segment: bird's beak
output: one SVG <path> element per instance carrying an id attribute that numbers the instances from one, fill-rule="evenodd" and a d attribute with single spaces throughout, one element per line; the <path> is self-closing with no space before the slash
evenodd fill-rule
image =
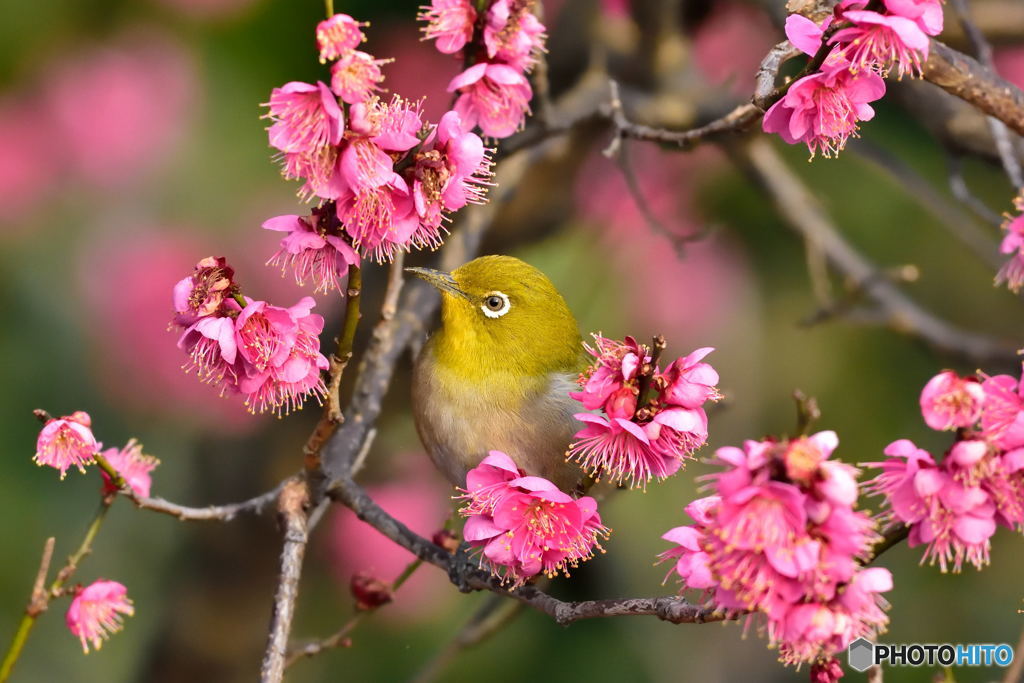
<path id="1" fill-rule="evenodd" d="M 404 270 L 424 280 L 442 292 L 446 292 L 469 300 L 469 295 L 459 288 L 451 274 L 428 268 L 412 267 L 407 267 Z"/>

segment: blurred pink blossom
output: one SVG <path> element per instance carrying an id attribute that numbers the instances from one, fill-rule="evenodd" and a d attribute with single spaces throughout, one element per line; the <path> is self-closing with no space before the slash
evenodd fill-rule
<path id="1" fill-rule="evenodd" d="M 628 151 L 645 203 L 660 225 L 654 229 L 641 210 L 615 163 L 595 153 L 579 175 L 574 196 L 580 214 L 602 226 L 608 255 L 618 272 L 630 275 L 622 279 L 632 324 L 658 330 L 683 347 L 704 344 L 712 333 L 734 323 L 745 290 L 749 288 L 750 272 L 742 254 L 721 233 L 713 233 L 683 245 L 686 254 L 680 258 L 670 240 L 706 231 L 695 206 L 695 196 L 702 178 L 706 179 L 722 167 L 722 157 L 714 149 L 702 148 L 686 155 L 666 154 L 653 146 L 632 146 Z M 694 296 L 680 297 L 678 292 L 694 292 Z"/>
<path id="2" fill-rule="evenodd" d="M 442 527 L 449 512 L 448 499 L 454 491 L 442 481 L 423 453 L 402 453 L 394 457 L 398 461 L 387 482 L 367 487 L 367 491 L 381 507 L 418 534 L 430 538 Z M 392 542 L 366 523 L 360 521 L 350 510 L 338 506 L 330 521 L 331 530 L 327 549 L 339 584 L 347 587 L 353 574 L 364 572 L 391 583 L 414 558 L 411 553 Z M 411 619 L 424 620 L 437 618 L 437 606 L 444 596 L 448 578 L 431 567 L 422 567 L 396 592 L 393 603 L 375 617 L 405 622 Z"/>
<path id="3" fill-rule="evenodd" d="M 151 32 L 137 32 L 121 36 L 101 47 L 89 48 L 78 54 L 66 54 L 44 75 L 46 100 L 53 128 L 50 134 L 57 138 L 69 168 L 87 182 L 111 189 L 133 184 L 143 174 L 163 162 L 183 135 L 195 104 L 198 87 L 195 66 L 182 46 L 159 34 Z"/>
<path id="4" fill-rule="evenodd" d="M 248 9 L 256 4 L 256 0 L 157 0 L 162 4 L 168 7 L 179 11 L 184 14 L 196 19 L 214 20 L 234 17 L 242 14 Z"/>
<path id="5" fill-rule="evenodd" d="M 728 87 L 730 92 L 747 97 L 754 87 L 754 77 L 759 65 L 765 54 L 773 45 L 774 28 L 766 13 L 744 3 L 726 1 L 713 3 L 711 13 L 701 24 L 693 39 L 694 57 L 697 65 L 712 84 Z M 617 8 L 618 3 L 605 3 L 607 8 L 628 14 L 628 8 Z"/>
<path id="6" fill-rule="evenodd" d="M 1001 47 L 995 50 L 993 58 L 995 67 L 999 74 L 1019 87 L 1024 88 L 1024 45 L 1018 46 Z"/>
<path id="7" fill-rule="evenodd" d="M 142 445 L 131 439 L 122 449 L 112 448 L 103 451 L 102 455 L 124 480 L 136 495 L 146 497 L 150 495 L 152 483 L 151 473 L 159 464 L 159 460 L 155 457 L 144 454 Z M 116 493 L 118 489 L 106 471 L 101 471 L 104 484 L 104 493 Z"/>
<path id="8" fill-rule="evenodd" d="M 15 223 L 42 201 L 55 186 L 59 177 L 58 158 L 59 143 L 54 139 L 51 128 L 47 125 L 45 112 L 33 98 L 22 93 L 16 93 L 0 101 L 0 158 L 0 225 L 5 226 Z"/>
<path id="9" fill-rule="evenodd" d="M 95 454 L 102 447 L 96 440 L 91 429 L 91 417 L 83 411 L 77 411 L 72 414 L 58 419 L 49 419 L 42 429 L 37 439 L 37 450 L 33 459 L 39 466 L 49 466 L 59 470 L 62 480 L 66 475 L 67 470 L 74 466 L 84 475 L 85 471 L 84 466 L 93 463 Z"/>

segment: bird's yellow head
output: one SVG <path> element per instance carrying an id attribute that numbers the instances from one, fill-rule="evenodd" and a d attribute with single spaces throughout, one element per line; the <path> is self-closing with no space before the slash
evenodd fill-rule
<path id="1" fill-rule="evenodd" d="M 492 382 L 498 377 L 542 379 L 552 372 L 575 372 L 580 370 L 582 349 L 577 323 L 560 293 L 541 271 L 518 259 L 507 256 L 483 256 L 463 265 L 450 274 L 424 268 L 406 269 L 439 289 L 442 294 L 442 328 L 435 334 L 432 346 L 437 361 L 464 381 Z"/>

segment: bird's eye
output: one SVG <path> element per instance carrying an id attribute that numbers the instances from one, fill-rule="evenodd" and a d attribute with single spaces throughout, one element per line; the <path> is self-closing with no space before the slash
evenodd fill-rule
<path id="1" fill-rule="evenodd" d="M 507 295 L 498 291 L 490 293 L 484 297 L 481 309 L 486 316 L 490 318 L 497 318 L 506 314 L 511 307 L 511 303 Z"/>

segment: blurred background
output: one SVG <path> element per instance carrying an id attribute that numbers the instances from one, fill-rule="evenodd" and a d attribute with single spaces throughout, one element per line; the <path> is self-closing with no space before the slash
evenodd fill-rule
<path id="1" fill-rule="evenodd" d="M 0 305 L 9 319 L 0 332 L 0 514 L 5 519 L 0 568 L 0 644 L 5 648 L 25 605 L 45 537 L 56 535 L 58 561 L 76 547 L 96 505 L 98 478 L 72 472 L 65 481 L 31 463 L 38 428 L 30 410 L 90 411 L 97 437 L 111 447 L 135 437 L 163 461 L 154 478 L 154 493 L 191 506 L 250 498 L 296 469 L 317 409 L 282 419 L 254 416 L 183 373 L 169 322 L 171 286 L 205 255 L 226 255 L 250 295 L 290 306 L 302 292 L 263 263 L 276 248 L 276 236 L 258 228 L 267 217 L 298 211 L 298 201 L 270 158 L 259 104 L 284 81 L 324 78 L 312 41 L 322 4 L 276 0 L 45 1 L 9 6 L 0 25 Z M 727 400 L 711 412 L 711 444 L 703 451 L 794 428 L 793 389 L 818 397 L 823 413 L 820 427 L 839 431 L 838 457 L 852 463 L 877 460 L 888 442 L 905 436 L 940 452 L 947 438 L 925 428 L 916 403 L 921 386 L 940 369 L 976 370 L 969 360 L 935 354 L 916 340 L 841 319 L 802 325 L 817 310 L 803 248 L 763 196 L 713 145 L 683 154 L 634 143 L 628 149 L 653 220 L 639 209 L 616 165 L 600 155 L 609 133 L 598 128 L 567 139 L 528 176 L 486 239 L 485 252 L 514 254 L 543 269 L 563 292 L 586 333 L 666 335 L 672 357 L 710 345 Z M 85 656 L 63 624 L 64 602 L 40 619 L 13 677 L 21 681 L 248 681 L 256 676 L 268 621 L 280 538 L 269 517 L 189 525 L 118 502 L 76 580 L 110 578 L 127 584 L 137 615 L 101 651 Z M 916 265 L 918 277 L 907 289 L 919 303 L 959 325 L 1023 344 L 1020 299 L 992 285 L 993 264 L 965 249 L 950 227 L 973 231 L 993 256 L 1000 231 L 949 196 L 948 175 L 952 156 L 975 195 L 995 214 L 1010 210 L 1013 191 L 998 168 L 983 119 L 959 110 L 941 118 L 929 83 L 893 83 L 875 118 L 840 158 L 806 164 L 806 150 L 773 142 L 855 245 L 882 266 Z M 739 0 L 545 1 L 552 94 L 571 88 L 600 42 L 600 57 L 638 107 L 657 101 L 659 124 L 686 128 L 750 97 L 757 63 L 781 35 L 782 3 Z M 453 659 L 440 680 L 798 680 L 808 675 L 781 667 L 763 641 L 737 624 L 672 626 L 647 618 L 581 622 L 565 630 L 541 614 L 525 613 L 499 636 Z M 879 561 L 895 573 L 889 642 L 1016 642 L 1020 632 L 1022 539 L 1003 529 L 995 535 L 991 568 L 951 576 L 916 564 L 921 552 L 897 546 Z M 383 608 L 352 633 L 352 646 L 295 665 L 289 680 L 406 680 L 425 668 L 487 595 L 461 596 L 435 568 L 425 567 Z M 601 511 L 614 533 L 604 554 L 553 588 L 567 598 L 672 594 L 655 556 L 667 547 L 659 534 L 688 520 L 682 511 L 708 467 L 698 462 L 666 483 L 613 498 Z M 390 581 L 411 559 L 342 510 L 333 510 L 317 530 L 308 555 L 293 636 L 315 638 L 335 631 L 352 614 L 348 578 L 362 569 Z M 440 527 L 448 513 L 450 491 L 432 471 L 413 430 L 408 403 L 408 359 L 403 359 L 362 480 L 386 509 L 424 535 Z M 460 66 L 419 39 L 415 2 L 336 2 L 335 9 L 372 22 L 365 50 L 390 58 L 385 86 L 409 98 L 427 97 L 425 111 L 434 120 L 448 107 L 444 88 Z M 994 44 L 1001 75 L 1024 87 L 1024 7 L 1016 0 L 973 0 L 975 16 Z M 370 321 L 385 269 L 367 268 Z M 886 681 L 921 680 L 935 672 L 891 668 Z M 1001 671 L 960 669 L 956 680 L 992 681 Z M 704 235 L 678 254 L 670 235 Z M 954 19 L 942 39 L 967 50 Z M 337 318 L 339 303 L 321 297 L 320 312 Z M 985 371 L 1015 371 L 1012 358 Z"/>

